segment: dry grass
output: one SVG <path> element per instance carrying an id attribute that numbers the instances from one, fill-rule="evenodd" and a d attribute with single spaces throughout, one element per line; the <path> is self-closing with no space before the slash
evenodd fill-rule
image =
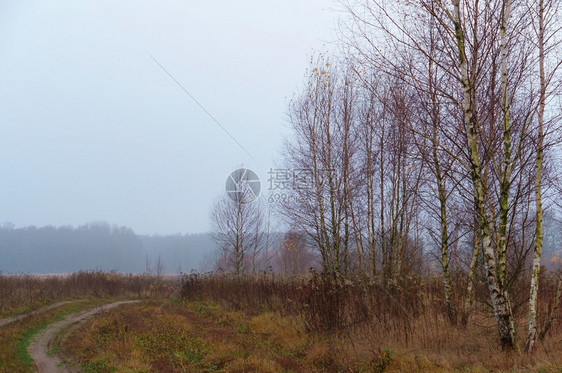
<path id="1" fill-rule="evenodd" d="M 0 317 L 25 312 L 43 305 L 63 300 L 88 297 L 100 298 L 127 297 L 145 298 L 152 297 L 166 297 L 172 290 L 176 283 L 176 278 L 159 278 L 155 276 L 111 273 L 98 271 L 92 272 L 80 272 L 66 275 L 42 276 L 24 274 L 16 275 L 0 275 Z"/>
<path id="2" fill-rule="evenodd" d="M 440 278 L 403 278 L 385 287 L 374 279 L 313 272 L 307 276 L 287 277 L 264 274 L 258 276 L 238 277 L 227 275 L 188 276 L 183 279 L 182 296 L 187 299 L 216 301 L 228 309 L 244 311 L 251 318 L 250 327 L 281 344 L 286 340 L 290 344 L 301 346 L 303 364 L 323 371 L 461 371 L 518 370 L 562 372 L 562 310 L 559 310 L 556 322 L 543 342 L 538 342 L 534 353 L 530 356 L 519 351 L 501 352 L 495 322 L 487 301 L 485 286 L 478 286 L 478 302 L 474 305 L 467 328 L 450 324 L 444 314 Z M 519 293 L 514 295 L 515 314 L 517 319 L 520 345 L 524 342 L 526 323 L 525 297 L 520 294 L 528 291 L 523 283 L 518 285 Z M 541 314 L 546 315 L 556 282 L 545 275 L 542 282 L 541 297 L 539 303 Z M 270 328 L 284 330 L 287 322 L 302 326 L 304 334 L 271 336 Z M 456 301 L 460 306 L 464 300 L 459 296 Z M 456 283 L 459 290 L 465 285 Z M 296 350 L 292 356 L 300 356 Z"/>
<path id="3" fill-rule="evenodd" d="M 253 372 L 298 372 L 467 371 L 529 371 L 562 372 L 562 315 L 560 311 L 546 339 L 538 344 L 532 356 L 518 352 L 500 352 L 494 319 L 486 302 L 485 286 L 477 286 L 477 298 L 467 328 L 450 324 L 444 315 L 439 278 L 408 277 L 384 286 L 375 279 L 313 272 L 305 276 L 291 277 L 264 274 L 242 277 L 226 275 L 184 276 L 173 298 L 161 301 L 173 288 L 173 283 L 147 277 L 97 273 L 83 273 L 44 282 L 28 277 L 2 278 L 3 284 L 14 284 L 14 289 L 0 289 L 8 298 L 4 302 L 8 309 L 19 309 L 16 300 L 28 293 L 34 295 L 35 302 L 87 295 L 100 297 L 131 296 L 154 299 L 138 304 L 130 304 L 94 317 L 72 332 L 62 343 L 59 351 L 79 364 L 87 372 L 133 371 L 138 372 L 190 372 L 194 371 Z M 30 371 L 29 362 L 17 354 L 17 342 L 43 323 L 50 322 L 66 309 L 62 307 L 0 329 L 1 346 L 0 363 L 5 371 Z M 525 336 L 525 298 L 518 295 L 513 297 L 520 336 Z M 546 313 L 555 284 L 545 277 L 539 303 L 542 315 Z M 524 284 L 519 284 L 520 293 L 527 291 Z M 456 304 L 462 304 L 462 297 L 456 297 Z M 464 286 L 457 282 L 457 290 Z M 59 284 L 63 290 L 54 289 Z"/>
<path id="4" fill-rule="evenodd" d="M 91 319 L 78 329 L 62 344 L 61 351 L 79 363 L 85 370 L 104 372 L 108 371 L 201 372 L 210 371 L 247 372 L 313 371 L 295 358 L 305 346 L 306 334 L 301 327 L 288 318 L 281 318 L 268 313 L 252 317 L 238 311 L 229 311 L 213 303 L 197 302 L 161 302 L 152 301 L 141 304 L 132 304 Z"/>

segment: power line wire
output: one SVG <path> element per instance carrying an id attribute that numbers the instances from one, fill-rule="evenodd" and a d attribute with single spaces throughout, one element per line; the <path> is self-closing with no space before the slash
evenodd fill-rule
<path id="1" fill-rule="evenodd" d="M 242 149 L 252 160 L 257 161 L 232 134 L 212 115 L 194 96 L 187 91 L 184 87 L 167 69 L 161 64 L 147 51 L 147 53 L 150 57 L 169 77 L 189 96 L 208 116 Z"/>

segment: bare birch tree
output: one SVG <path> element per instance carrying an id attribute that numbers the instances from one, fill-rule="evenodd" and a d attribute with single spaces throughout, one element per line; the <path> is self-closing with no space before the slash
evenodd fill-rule
<path id="1" fill-rule="evenodd" d="M 477 231 L 484 255 L 488 284 L 502 348 L 515 348 L 515 326 L 508 293 L 509 286 L 507 265 L 513 226 L 512 222 L 528 185 L 520 182 L 528 163 L 525 152 L 532 115 L 530 100 L 526 101 L 519 96 L 528 83 L 530 46 L 524 39 L 528 27 L 523 18 L 520 3 L 514 9 L 510 0 L 480 2 L 453 0 L 449 3 L 440 1 L 392 2 L 382 1 L 365 1 L 361 11 L 348 7 L 353 21 L 348 42 L 355 47 L 359 58 L 380 70 L 427 94 L 431 85 L 421 67 L 421 61 L 429 59 L 436 67 L 438 74 L 450 77 L 449 84 L 438 88 L 438 96 L 456 106 L 460 114 L 459 125 L 451 124 L 464 138 L 464 144 L 440 144 L 440 150 L 450 155 L 470 173 L 473 199 L 478 223 Z M 435 47 L 428 43 L 427 30 L 432 28 L 438 29 L 437 49 L 442 53 L 434 53 Z"/>
<path id="2" fill-rule="evenodd" d="M 284 167 L 294 174 L 293 197 L 279 202 L 277 210 L 295 230 L 305 232 L 316 245 L 320 254 L 323 270 L 346 273 L 350 266 L 351 252 L 355 247 L 352 237 L 352 217 L 350 212 L 353 207 L 352 200 L 355 188 L 354 177 L 354 131 L 353 127 L 354 97 L 354 84 L 344 74 L 340 75 L 334 66 L 321 55 L 317 61 L 313 61 L 307 75 L 306 86 L 303 91 L 292 103 L 289 109 L 289 118 L 295 135 L 292 140 L 286 142 Z"/>
<path id="3" fill-rule="evenodd" d="M 219 252 L 219 261 L 218 265 L 225 266 L 224 270 L 232 271 L 237 275 L 241 275 L 249 271 L 253 272 L 257 269 L 259 254 L 263 247 L 265 234 L 264 217 L 259 204 L 259 199 L 254 200 L 252 192 L 245 183 L 240 183 L 239 188 L 234 194 L 221 196 L 215 203 L 211 212 L 211 234 L 218 246 Z"/>
<path id="4" fill-rule="evenodd" d="M 528 329 L 525 350 L 531 353 L 537 336 L 537 305 L 539 285 L 539 276 L 543 242 L 543 220 L 542 191 L 543 163 L 545 143 L 545 113 L 547 102 L 548 89 L 551 84 L 556 85 L 555 77 L 561 62 L 556 63 L 546 72 L 547 54 L 559 45 L 557 37 L 560 29 L 554 22 L 558 16 L 559 3 L 551 0 L 539 0 L 529 4 L 529 12 L 533 19 L 533 29 L 537 38 L 538 56 L 539 95 L 537 113 L 537 124 L 535 170 L 535 180 L 534 184 L 536 221 L 535 235 L 529 303 Z M 555 303 L 557 305 L 560 294 L 560 282 Z"/>

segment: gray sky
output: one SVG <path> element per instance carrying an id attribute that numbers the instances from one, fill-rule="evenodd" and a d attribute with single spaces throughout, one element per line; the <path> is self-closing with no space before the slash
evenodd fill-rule
<path id="1" fill-rule="evenodd" d="M 209 211 L 214 199 L 224 191 L 224 183 L 229 173 L 240 164 L 255 170 L 266 185 L 268 170 L 277 156 L 282 134 L 287 131 L 285 117 L 287 101 L 301 84 L 313 50 L 326 50 L 333 39 L 337 15 L 332 0 L 144 1 L 43 1 L 3 0 L 0 6 L 0 222 L 12 221 L 16 226 L 35 225 L 75 225 L 98 220 L 128 226 L 143 234 L 207 231 L 209 227 Z M 149 58 L 148 51 L 258 160 L 253 160 L 233 141 Z"/>

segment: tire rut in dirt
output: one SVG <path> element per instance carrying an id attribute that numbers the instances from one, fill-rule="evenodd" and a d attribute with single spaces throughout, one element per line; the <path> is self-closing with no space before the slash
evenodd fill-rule
<path id="1" fill-rule="evenodd" d="M 71 314 L 64 319 L 49 325 L 34 338 L 28 349 L 28 353 L 34 361 L 38 371 L 42 373 L 79 372 L 80 368 L 65 366 L 61 360 L 54 354 L 49 354 L 49 351 L 54 347 L 53 345 L 58 333 L 61 329 L 73 326 L 98 313 L 126 304 L 136 303 L 141 301 L 136 300 L 132 301 L 122 301 L 110 303 L 91 309 Z"/>

